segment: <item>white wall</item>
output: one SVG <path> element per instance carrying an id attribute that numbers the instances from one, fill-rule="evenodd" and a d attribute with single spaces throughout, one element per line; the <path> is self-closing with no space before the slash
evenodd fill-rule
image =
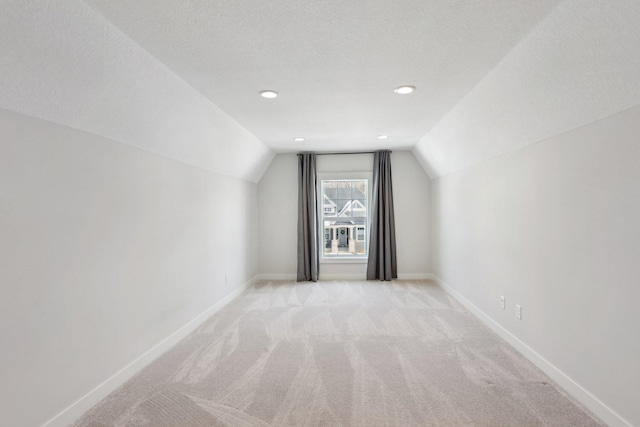
<path id="1" fill-rule="evenodd" d="M 273 156 L 271 149 L 134 41 L 82 0 L 67 0 L 60 2 L 33 0 L 2 0 L 0 6 L 0 107 L 82 130 L 216 172 L 257 182 Z"/>
<path id="2" fill-rule="evenodd" d="M 259 270 L 262 275 L 273 278 L 295 278 L 296 272 L 297 196 L 297 156 L 293 154 L 278 154 L 272 162 L 259 183 Z M 425 277 L 430 273 L 429 222 L 429 200 L 430 180 L 411 152 L 407 151 L 393 151 L 392 156 L 392 167 L 398 255 L 398 271 L 400 277 L 411 278 Z M 341 156 L 318 156 L 317 173 L 334 172 L 372 172 L 373 155 L 369 154 Z M 320 279 L 343 278 L 366 278 L 366 264 L 332 264 L 322 263 L 320 267 Z"/>
<path id="3" fill-rule="evenodd" d="M 258 270 L 261 275 L 268 275 L 272 277 L 295 278 L 296 268 L 297 198 L 298 187 L 297 180 L 297 157 L 292 154 L 277 154 L 263 175 L 258 185 L 259 226 L 258 249 Z"/>
<path id="4" fill-rule="evenodd" d="M 640 285 L 640 182 L 640 106 L 580 128 L 432 181 L 433 273 L 499 325 L 592 395 L 595 400 L 578 390 L 576 394 L 611 425 L 640 424 L 640 407 L 637 403 L 640 392 Z M 515 319 L 515 303 L 523 306 L 523 320 Z M 500 295 L 506 296 L 507 306 L 504 312 L 499 305 Z"/>
<path id="5" fill-rule="evenodd" d="M 0 425 L 31 426 L 43 424 L 179 328 L 250 280 L 257 273 L 257 184 L 217 174 L 101 137 L 0 109 L 0 370 Z"/>
<path id="6" fill-rule="evenodd" d="M 453 108 L 423 137 L 414 150 L 432 177 L 445 175 L 484 160 L 516 150 L 525 146 L 585 125 L 640 104 L 640 3 L 636 0 L 564 0 L 510 52 Z"/>

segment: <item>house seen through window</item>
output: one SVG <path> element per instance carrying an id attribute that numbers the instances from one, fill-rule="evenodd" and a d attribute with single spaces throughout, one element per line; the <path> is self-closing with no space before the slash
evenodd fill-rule
<path id="1" fill-rule="evenodd" d="M 368 212 L 369 203 L 368 196 L 368 179 L 329 179 L 321 181 L 321 210 L 322 214 L 321 223 L 322 249 L 321 254 L 323 258 L 362 258 L 367 256 L 368 245 L 367 240 Z"/>

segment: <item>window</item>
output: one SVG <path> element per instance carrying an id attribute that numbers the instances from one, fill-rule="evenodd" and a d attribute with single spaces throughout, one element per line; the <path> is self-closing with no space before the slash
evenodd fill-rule
<path id="1" fill-rule="evenodd" d="M 366 259 L 368 248 L 367 238 L 369 207 L 369 179 L 320 179 L 319 184 L 322 203 L 320 227 L 322 227 L 319 234 L 323 237 L 320 250 L 322 260 L 340 259 L 347 260 Z"/>
<path id="2" fill-rule="evenodd" d="M 325 195 L 323 195 L 323 210 L 324 214 L 335 214 L 337 205 Z"/>

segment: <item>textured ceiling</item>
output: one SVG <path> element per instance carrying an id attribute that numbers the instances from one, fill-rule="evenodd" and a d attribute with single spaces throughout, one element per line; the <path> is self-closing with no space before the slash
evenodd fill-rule
<path id="1" fill-rule="evenodd" d="M 410 148 L 520 41 L 557 4 L 558 0 L 494 0 L 488 1 L 414 0 L 394 1 L 372 0 L 334 0 L 312 1 L 288 0 L 190 0 L 86 0 L 112 23 L 269 146 L 278 151 L 319 150 L 354 150 L 380 148 Z M 419 90 L 410 96 L 396 95 L 392 89 L 403 84 L 415 85 Z M 262 88 L 280 91 L 280 98 L 265 101 L 257 95 Z M 296 135 L 307 138 L 303 144 L 291 141 Z M 389 134 L 387 141 L 376 140 L 378 134 Z"/>
<path id="2" fill-rule="evenodd" d="M 432 177 L 441 176 L 640 104 L 640 3 L 636 0 L 488 0 L 484 1 L 414 0 L 397 1 L 367 0 L 338 1 L 174 0 L 5 0 L 0 3 L 0 107 L 97 134 L 194 165 L 257 182 L 276 151 L 346 151 L 411 148 Z M 418 86 L 416 93 L 402 97 L 392 91 L 402 83 Z M 281 97 L 268 101 L 257 96 L 261 89 L 279 90 Z M 291 141 L 296 135 L 308 139 L 302 143 Z M 375 139 L 378 134 L 389 134 L 387 141 Z"/>

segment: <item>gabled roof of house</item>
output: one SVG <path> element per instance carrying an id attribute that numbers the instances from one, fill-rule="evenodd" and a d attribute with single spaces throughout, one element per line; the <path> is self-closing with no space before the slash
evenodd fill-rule
<path id="1" fill-rule="evenodd" d="M 337 208 L 337 214 L 338 216 L 351 206 L 351 205 L 354 200 L 359 200 L 362 206 L 366 201 L 367 196 L 355 186 L 351 186 L 343 187 L 339 186 L 334 189 L 325 189 L 324 198 L 334 204 Z"/>
<path id="2" fill-rule="evenodd" d="M 350 213 L 349 209 L 355 209 L 359 210 L 366 209 L 365 205 L 362 203 L 366 201 L 354 200 L 350 200 L 338 211 L 337 216 L 352 216 L 353 212 L 351 211 Z"/>

